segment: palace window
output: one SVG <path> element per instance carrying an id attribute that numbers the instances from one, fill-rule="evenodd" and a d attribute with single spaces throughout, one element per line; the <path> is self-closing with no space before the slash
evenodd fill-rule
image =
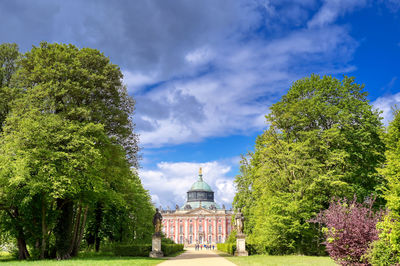
<path id="1" fill-rule="evenodd" d="M 173 234 L 174 232 L 174 227 L 171 226 L 170 229 L 170 234 Z"/>
<path id="2" fill-rule="evenodd" d="M 202 232 L 203 230 L 203 229 L 202 225 L 199 225 L 199 232 Z"/>
<path id="3" fill-rule="evenodd" d="M 209 236 L 209 241 L 208 241 L 210 245 L 212 242 L 212 238 L 210 234 Z"/>
<path id="4" fill-rule="evenodd" d="M 212 232 L 212 225 L 209 225 L 209 232 Z"/>
<path id="5" fill-rule="evenodd" d="M 218 238 L 218 243 L 222 243 L 222 239 L 220 235 Z"/>
<path id="6" fill-rule="evenodd" d="M 189 239 L 189 243 L 192 244 L 193 240 L 192 236 L 190 236 Z"/>
<path id="7" fill-rule="evenodd" d="M 221 233 L 222 233 L 222 226 L 220 224 L 218 227 L 218 232 Z"/>
<path id="8" fill-rule="evenodd" d="M 184 226 L 180 225 L 180 233 L 183 233 L 183 227 Z"/>
<path id="9" fill-rule="evenodd" d="M 189 233 L 192 234 L 193 232 L 193 225 L 190 225 L 189 228 Z"/>
<path id="10" fill-rule="evenodd" d="M 180 236 L 180 244 L 183 244 L 183 236 Z"/>

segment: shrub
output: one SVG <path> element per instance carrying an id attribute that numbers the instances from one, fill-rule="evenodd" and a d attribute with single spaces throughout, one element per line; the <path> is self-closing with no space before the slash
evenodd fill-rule
<path id="1" fill-rule="evenodd" d="M 378 223 L 377 227 L 379 231 L 379 240 L 374 242 L 371 246 L 371 249 L 367 257 L 370 263 L 374 265 L 400 265 L 400 228 L 399 217 L 393 213 L 389 213 L 385 217 L 383 221 Z"/>
<path id="2" fill-rule="evenodd" d="M 368 264 L 366 254 L 369 248 L 370 244 L 378 239 L 378 232 L 376 228 L 377 222 L 382 218 L 382 211 L 375 212 L 371 209 L 375 199 L 371 200 L 362 204 L 357 202 L 355 197 L 350 203 L 346 199 L 342 200 L 332 201 L 328 209 L 323 211 L 314 219 L 310 221 L 320 223 L 325 225 L 324 231 L 326 239 L 325 243 L 327 251 L 331 258 L 343 265 L 363 265 Z"/>
<path id="3" fill-rule="evenodd" d="M 234 254 L 236 250 L 236 244 L 234 243 L 218 243 L 217 245 L 217 249 L 224 252 L 228 253 L 232 255 L 234 255 Z"/>
<path id="4" fill-rule="evenodd" d="M 168 256 L 176 253 L 180 251 L 183 251 L 184 247 L 184 245 L 182 244 L 162 244 L 162 251 L 164 254 L 164 256 Z"/>

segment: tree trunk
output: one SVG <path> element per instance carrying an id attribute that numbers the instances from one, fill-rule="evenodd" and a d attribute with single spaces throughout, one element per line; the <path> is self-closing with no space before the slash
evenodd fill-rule
<path id="1" fill-rule="evenodd" d="M 102 204 L 101 202 L 98 202 L 96 207 L 95 214 L 95 227 L 94 231 L 95 247 L 95 251 L 98 252 L 100 247 L 100 239 L 101 241 L 99 234 L 101 228 L 102 220 L 103 209 Z"/>
<path id="2" fill-rule="evenodd" d="M 18 235 L 17 239 L 18 251 L 18 259 L 21 260 L 29 259 L 30 255 L 27 249 L 26 244 L 25 238 L 23 232 L 19 232 Z"/>
<path id="3" fill-rule="evenodd" d="M 72 253 L 75 246 L 76 241 L 78 237 L 79 231 L 78 233 L 80 226 L 81 212 L 82 208 L 81 201 L 78 206 L 77 214 L 76 214 L 74 227 L 72 240 L 71 243 L 70 249 L 69 253 Z"/>
<path id="4" fill-rule="evenodd" d="M 14 221 L 16 230 L 17 230 L 17 237 L 18 255 L 18 259 L 23 260 L 28 259 L 30 256 L 26 246 L 25 235 L 23 231 L 23 227 L 19 224 L 18 220 L 19 216 L 18 210 L 16 207 L 14 210 L 13 208 L 13 213 L 11 210 L 7 210 L 7 212 L 13 221 Z"/>
<path id="5" fill-rule="evenodd" d="M 85 225 L 87 217 L 88 207 L 87 205 L 84 210 L 84 212 L 82 222 L 78 228 L 79 228 L 79 232 L 77 235 L 77 237 L 72 249 L 71 256 L 77 256 L 78 254 L 79 249 L 81 241 L 82 241 Z"/>
<path id="6" fill-rule="evenodd" d="M 40 259 L 44 259 L 45 257 L 46 249 L 47 245 L 47 231 L 46 214 L 47 210 L 46 205 L 45 198 L 43 194 L 42 201 L 42 240 L 40 250 Z"/>
<path id="7" fill-rule="evenodd" d="M 57 258 L 59 260 L 70 259 L 70 248 L 72 237 L 73 221 L 73 204 L 72 200 L 66 199 L 57 199 L 57 210 L 59 210 L 59 215 L 56 227 L 54 231 L 55 236 L 56 240 Z"/>

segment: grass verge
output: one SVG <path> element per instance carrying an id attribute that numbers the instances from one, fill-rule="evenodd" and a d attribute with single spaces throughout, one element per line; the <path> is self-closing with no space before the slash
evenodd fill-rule
<path id="1" fill-rule="evenodd" d="M 218 254 L 224 257 L 237 265 L 241 266 L 248 265 L 254 266 L 258 265 L 263 266 L 278 266 L 291 265 L 302 266 L 315 265 L 328 266 L 333 265 L 331 266 L 338 265 L 329 257 L 306 256 L 292 255 L 281 256 L 259 255 L 254 255 L 246 257 L 236 257 L 226 253 L 220 252 Z"/>
<path id="2" fill-rule="evenodd" d="M 84 252 L 77 257 L 69 260 L 60 261 L 54 260 L 20 261 L 14 259 L 8 254 L 1 254 L 0 259 L 1 265 L 25 265 L 29 266 L 50 265 L 74 266 L 79 265 L 119 265 L 140 265 L 149 266 L 156 265 L 165 260 L 165 258 L 159 259 L 143 257 L 117 257 L 112 255 L 112 253 L 106 253 Z"/>

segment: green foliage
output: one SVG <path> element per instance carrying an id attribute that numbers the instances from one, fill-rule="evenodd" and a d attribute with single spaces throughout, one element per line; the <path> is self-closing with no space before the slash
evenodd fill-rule
<path id="1" fill-rule="evenodd" d="M 127 93 L 126 87 L 122 83 L 122 74 L 119 68 L 97 50 L 88 48 L 79 49 L 72 45 L 42 43 L 19 58 L 17 46 L 13 45 L 0 45 L 1 93 L 8 94 L 5 109 L 0 101 L 0 116 L 4 115 L 5 121 L 0 139 L 0 228 L 18 240 L 19 256 L 22 260 L 30 256 L 27 247 L 41 258 L 57 256 L 62 259 L 77 255 L 82 238 L 93 236 L 97 245 L 103 240 L 124 242 L 151 239 L 152 229 L 151 218 L 154 211 L 148 192 L 143 187 L 136 171 L 133 167 L 137 167 L 137 136 L 134 132 L 131 118 L 134 108 L 134 101 Z"/>
<path id="2" fill-rule="evenodd" d="M 386 156 L 386 161 L 383 168 L 380 169 L 380 173 L 383 175 L 387 182 L 384 191 L 384 196 L 387 202 L 386 206 L 390 210 L 383 221 L 379 223 L 377 227 L 380 231 L 379 240 L 374 243 L 370 254 L 369 254 L 371 262 L 375 265 L 394 265 L 400 263 L 400 182 L 400 110 L 394 110 L 394 119 L 389 125 L 387 134 L 385 139 L 387 147 Z"/>
<path id="3" fill-rule="evenodd" d="M 172 239 L 164 237 L 162 237 L 161 242 L 162 240 L 162 244 L 175 244 L 175 243 Z"/>
<path id="4" fill-rule="evenodd" d="M 225 252 L 229 254 L 234 255 L 234 254 L 236 250 L 236 243 L 218 243 L 217 246 L 217 250 L 219 250 Z"/>
<path id="5" fill-rule="evenodd" d="M 373 265 L 396 265 L 400 264 L 399 247 L 398 245 L 400 237 L 400 233 L 399 218 L 395 219 L 391 213 L 385 217 L 385 220 L 379 223 L 377 227 L 381 230 L 380 239 L 372 243 L 369 253 L 366 255 L 366 259 Z"/>
<path id="6" fill-rule="evenodd" d="M 19 92 L 14 88 L 10 88 L 10 85 L 12 76 L 16 70 L 17 66 L 16 66 L 18 59 L 20 55 L 16 44 L 10 44 L 6 43 L 4 44 L 0 44 L 0 133 L 2 130 L 3 124 L 10 109 L 10 102 L 16 98 Z"/>
<path id="7" fill-rule="evenodd" d="M 184 250 L 184 245 L 182 244 L 162 244 L 161 248 L 163 253 L 164 253 L 164 256 L 168 256 L 172 255 L 176 253 Z"/>
<path id="8" fill-rule="evenodd" d="M 237 233 L 236 230 L 232 230 L 225 242 L 226 243 L 236 243 L 236 237 Z"/>
<path id="9" fill-rule="evenodd" d="M 383 154 L 385 147 L 381 139 L 383 129 L 378 112 L 373 110 L 366 98 L 366 93 L 362 91 L 363 86 L 354 83 L 354 79 L 346 77 L 341 81 L 328 76 L 321 77 L 313 75 L 293 83 L 289 91 L 281 100 L 270 108 L 271 112 L 266 116 L 269 127 L 256 141 L 255 151 L 242 160 L 240 175 L 235 180 L 237 191 L 234 201 L 234 208 L 242 208 L 246 221 L 244 229 L 250 243 L 254 244 L 259 253 L 282 254 L 296 253 L 307 254 L 324 254 L 324 248 L 321 244 L 323 237 L 320 226 L 306 222 L 322 209 L 327 209 L 332 196 L 365 198 L 375 192 L 382 181 L 375 169 L 385 160 Z"/>

